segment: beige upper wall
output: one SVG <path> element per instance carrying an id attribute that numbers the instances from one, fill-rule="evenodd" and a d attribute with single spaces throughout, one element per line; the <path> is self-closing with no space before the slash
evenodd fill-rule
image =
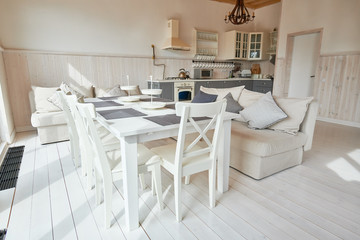
<path id="1" fill-rule="evenodd" d="M 288 34 L 312 29 L 323 28 L 323 36 L 321 50 L 321 54 L 336 54 L 346 52 L 360 51 L 360 30 L 359 26 L 360 20 L 360 0 L 282 0 L 282 11 L 280 27 L 278 57 L 283 58 L 285 56 L 287 36 Z"/>
<path id="2" fill-rule="evenodd" d="M 0 5 L 0 40 L 5 48 L 53 51 L 110 54 L 129 56 L 151 56 L 151 44 L 155 44 L 158 49 L 163 45 L 166 35 L 167 19 L 176 18 L 180 20 L 180 38 L 189 44 L 192 44 L 192 28 L 207 30 L 219 32 L 219 58 L 221 59 L 223 33 L 235 29 L 243 31 L 265 30 L 269 31 L 278 26 L 279 16 L 271 17 L 274 11 L 279 13 L 280 5 L 276 4 L 269 9 L 265 8 L 256 10 L 256 20 L 248 24 L 237 26 L 230 24 L 225 24 L 223 20 L 226 13 L 232 9 L 234 5 L 207 0 L 154 0 L 150 1 L 118 0 L 108 0 L 104 1 L 92 0 L 66 0 L 58 1 L 36 0 L 1 0 Z M 163 50 L 157 50 L 157 55 L 167 57 L 192 58 L 194 53 L 186 52 L 172 52 Z"/>

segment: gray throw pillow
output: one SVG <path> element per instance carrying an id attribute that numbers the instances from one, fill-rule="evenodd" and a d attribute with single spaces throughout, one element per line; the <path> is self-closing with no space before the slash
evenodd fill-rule
<path id="1" fill-rule="evenodd" d="M 227 104 L 226 109 L 227 112 L 239 113 L 242 109 L 242 108 L 238 102 L 234 100 L 233 96 L 232 95 L 230 91 L 229 93 L 223 98 L 227 100 Z"/>
<path id="2" fill-rule="evenodd" d="M 215 102 L 216 98 L 217 100 L 217 95 L 209 94 L 205 93 L 200 90 L 199 89 L 198 95 L 197 93 L 192 101 L 192 103 L 204 103 Z"/>
<path id="3" fill-rule="evenodd" d="M 271 95 L 271 92 L 268 92 L 256 102 L 239 113 L 245 120 L 250 128 L 259 129 L 263 129 L 268 127 L 288 117 L 278 106 Z"/>

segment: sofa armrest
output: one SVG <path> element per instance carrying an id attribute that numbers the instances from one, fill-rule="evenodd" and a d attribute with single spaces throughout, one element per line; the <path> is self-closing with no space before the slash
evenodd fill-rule
<path id="1" fill-rule="evenodd" d="M 300 127 L 300 131 L 306 134 L 307 135 L 307 139 L 305 144 L 303 148 L 305 152 L 311 149 L 312 148 L 312 144 L 314 131 L 316 120 L 317 115 L 318 111 L 318 103 L 317 101 L 313 101 L 309 104 L 307 112 L 303 121 Z"/>

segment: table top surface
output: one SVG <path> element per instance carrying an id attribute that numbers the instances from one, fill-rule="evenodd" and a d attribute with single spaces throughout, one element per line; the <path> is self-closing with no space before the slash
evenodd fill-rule
<path id="1" fill-rule="evenodd" d="M 123 104 L 123 106 L 97 107 L 96 112 L 108 110 L 126 109 L 130 108 L 142 113 L 147 115 L 146 116 L 142 116 L 123 118 L 107 120 L 102 116 L 98 113 L 97 116 L 97 120 L 110 131 L 118 138 L 137 135 L 142 134 L 149 134 L 153 132 L 163 131 L 170 130 L 178 129 L 179 124 L 173 124 L 165 126 L 160 125 L 154 122 L 144 118 L 145 117 L 157 116 L 161 116 L 171 114 L 175 114 L 175 110 L 170 108 L 165 107 L 158 109 L 143 109 L 139 101 L 135 102 L 122 102 L 116 98 L 106 101 L 112 101 Z M 239 114 L 232 113 L 226 112 L 223 120 L 230 120 L 239 117 Z M 105 101 L 98 98 L 90 98 L 85 101 L 88 103 Z M 166 105 L 173 105 L 175 102 L 166 102 Z M 210 120 L 203 120 L 198 122 L 201 124 L 202 122 L 206 123 Z"/>

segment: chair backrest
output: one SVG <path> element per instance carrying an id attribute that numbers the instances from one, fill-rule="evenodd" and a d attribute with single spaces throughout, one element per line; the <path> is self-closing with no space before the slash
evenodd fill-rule
<path id="1" fill-rule="evenodd" d="M 79 135 L 77 130 L 76 127 L 74 117 L 72 113 L 69 105 L 67 99 L 66 101 L 66 96 L 64 92 L 60 91 L 57 91 L 57 93 L 60 99 L 65 115 L 65 119 L 66 119 L 69 131 L 70 140 L 77 140 L 79 139 Z"/>
<path id="2" fill-rule="evenodd" d="M 90 103 L 76 103 L 76 113 L 82 122 L 81 126 L 85 139 L 87 136 L 89 146 L 92 150 L 94 154 L 94 163 L 95 167 L 98 171 L 99 175 L 100 173 L 103 178 L 111 177 L 111 170 L 104 147 L 96 127 L 94 123 L 94 119 L 96 115 L 96 113 L 94 105 Z"/>
<path id="3" fill-rule="evenodd" d="M 181 116 L 181 120 L 179 128 L 178 138 L 176 151 L 175 162 L 177 168 L 181 168 L 183 159 L 185 158 L 202 155 L 203 154 L 209 154 L 212 161 L 216 160 L 219 142 L 220 133 L 221 129 L 222 131 L 224 114 L 226 107 L 226 100 L 216 102 L 208 103 L 182 103 L 180 102 L 176 104 L 176 115 Z M 185 149 L 186 135 L 186 129 L 189 127 L 194 127 L 198 134 L 198 135 Z M 210 122 L 201 128 L 198 123 L 193 119 L 197 117 L 209 117 Z M 199 150 L 192 149 L 202 138 L 207 145 L 207 147 Z M 214 133 L 211 141 L 207 135 L 207 132 L 212 129 L 215 123 L 215 128 Z"/>

